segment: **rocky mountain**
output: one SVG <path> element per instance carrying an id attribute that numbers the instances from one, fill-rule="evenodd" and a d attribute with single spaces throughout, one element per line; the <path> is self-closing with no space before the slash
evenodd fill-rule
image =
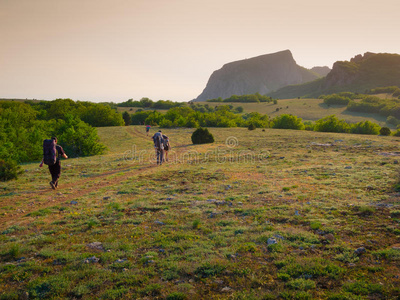
<path id="1" fill-rule="evenodd" d="M 322 67 L 318 66 L 319 67 L 314 67 L 311 69 L 310 70 L 315 73 L 317 74 L 321 77 L 325 77 L 331 70 L 329 67 L 325 66 Z"/>
<path id="2" fill-rule="evenodd" d="M 330 94 L 345 91 L 363 93 L 367 90 L 379 87 L 394 86 L 400 86 L 400 54 L 376 53 L 367 52 L 363 55 L 357 55 L 349 61 L 338 61 L 334 64 L 332 69 L 325 77 L 312 82 L 294 86 L 290 86 L 284 87 L 274 92 L 269 93 L 268 95 L 277 98 L 313 97 L 317 97 L 322 94 Z"/>
<path id="3" fill-rule="evenodd" d="M 212 73 L 204 90 L 194 101 L 204 101 L 220 97 L 224 99 L 234 95 L 242 95 L 259 93 L 263 95 L 288 85 L 300 84 L 314 80 L 319 78 L 318 73 L 304 68 L 296 64 L 291 52 L 288 50 L 260 56 L 248 59 L 233 62 L 226 64 L 220 69 Z"/>

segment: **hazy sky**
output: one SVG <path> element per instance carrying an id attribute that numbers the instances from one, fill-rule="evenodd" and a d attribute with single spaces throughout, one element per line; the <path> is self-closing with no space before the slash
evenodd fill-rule
<path id="1" fill-rule="evenodd" d="M 104 101 L 122 102 L 130 99 L 139 100 L 143 97 L 158 100 L 188 101 L 198 96 L 205 87 L 211 73 L 229 62 L 290 49 L 297 64 L 308 68 L 327 65 L 331 67 L 336 60 L 348 60 L 355 55 L 369 51 L 374 52 L 400 53 L 400 19 L 399 14 L 400 4 L 397 0 L 183 0 L 0 0 L 0 98 L 30 98 L 52 100 L 58 98 L 99 102 Z"/>

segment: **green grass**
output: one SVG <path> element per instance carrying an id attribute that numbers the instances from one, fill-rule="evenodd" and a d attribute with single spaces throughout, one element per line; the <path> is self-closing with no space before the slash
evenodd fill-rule
<path id="1" fill-rule="evenodd" d="M 217 142 L 198 146 L 191 145 L 190 136 L 194 129 L 164 129 L 173 144 L 169 163 L 158 167 L 151 160 L 154 155 L 150 138 L 146 136 L 143 126 L 98 128 L 100 137 L 110 150 L 102 156 L 63 160 L 60 188 L 54 192 L 50 187 L 48 171 L 36 163 L 24 165 L 25 172 L 18 180 L 0 184 L 0 294 L 3 299 L 17 298 L 27 292 L 30 298 L 135 299 L 145 298 L 178 299 L 362 299 L 367 297 L 394 299 L 400 296 L 398 285 L 400 253 L 398 249 L 400 200 L 392 188 L 398 180 L 398 165 L 394 163 L 396 156 L 378 155 L 382 152 L 396 154 L 400 138 L 271 129 L 249 131 L 245 128 L 209 128 Z M 240 142 L 234 147 L 228 147 L 224 142 L 233 135 Z M 331 147 L 315 146 L 335 141 L 339 141 Z M 364 246 L 365 253 L 358 255 L 353 251 Z M 95 242 L 101 243 L 100 249 L 89 246 Z M 244 153 L 252 154 L 244 160 Z"/>

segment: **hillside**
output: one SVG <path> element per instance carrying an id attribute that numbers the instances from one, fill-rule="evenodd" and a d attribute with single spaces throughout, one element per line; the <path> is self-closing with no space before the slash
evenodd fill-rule
<path id="1" fill-rule="evenodd" d="M 277 53 L 269 54 L 225 64 L 221 69 L 213 72 L 204 90 L 194 101 L 203 101 L 220 97 L 225 98 L 235 95 L 256 94 L 254 93 L 266 94 L 272 91 L 288 85 L 305 83 L 317 79 L 319 75 L 296 64 L 291 52 L 288 49 Z"/>
<path id="2" fill-rule="evenodd" d="M 391 192 L 398 175 L 398 138 L 271 129 L 249 131 L 245 128 L 211 128 L 215 144 L 192 145 L 190 137 L 194 129 L 163 129 L 173 143 L 169 162 L 161 166 L 155 166 L 153 145 L 141 126 L 99 127 L 100 139 L 109 149 L 106 155 L 63 160 L 59 190 L 53 191 L 48 184 L 48 170 L 38 167 L 39 162 L 24 165 L 25 172 L 18 180 L 0 184 L 0 270 L 0 294 L 2 299 L 292 299 L 397 299 L 400 295 L 399 194 Z"/>
<path id="3" fill-rule="evenodd" d="M 349 61 L 339 61 L 334 64 L 332 69 L 327 76 L 308 83 L 284 87 L 274 92 L 268 93 L 268 96 L 281 99 L 303 97 L 317 97 L 322 94 L 328 94 L 346 91 L 357 93 L 362 93 L 369 89 L 385 86 L 400 86 L 400 55 L 383 53 L 376 54 L 368 52 L 363 55 L 357 55 Z"/>

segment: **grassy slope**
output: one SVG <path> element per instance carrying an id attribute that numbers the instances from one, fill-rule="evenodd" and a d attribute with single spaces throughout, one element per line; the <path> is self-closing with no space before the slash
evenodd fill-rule
<path id="1" fill-rule="evenodd" d="M 325 298 L 331 293 L 341 293 L 347 300 L 357 296 L 393 299 L 399 295 L 400 250 L 391 249 L 399 242 L 398 195 L 390 194 L 397 177 L 396 156 L 378 155 L 385 153 L 397 154 L 400 139 L 395 137 L 366 136 L 283 130 L 210 129 L 216 139 L 215 144 L 194 146 L 190 141 L 191 129 L 164 130 L 171 140 L 173 149 L 169 163 L 160 167 L 154 166 L 152 145 L 142 126 L 99 128 L 101 139 L 110 149 L 104 156 L 64 160 L 60 189 L 55 192 L 48 187 L 49 175 L 47 169 L 38 169 L 38 163 L 24 165 L 25 173 L 19 180 L 0 184 L 0 253 L 1 257 L 0 294 L 9 298 L 27 292 L 31 298 L 45 298 L 82 297 L 86 299 L 164 298 L 174 292 L 195 299 L 257 299 L 281 296 L 287 298 Z M 101 241 L 105 251 L 91 249 L 87 244 Z M 363 246 L 367 251 L 358 257 L 353 251 Z M 100 262 L 84 263 L 85 258 L 98 257 Z M 278 240 L 277 245 L 267 245 L 269 237 Z M 227 147 L 226 140 L 237 143 L 235 147 Z"/>
<path id="2" fill-rule="evenodd" d="M 354 123 L 367 120 L 378 124 L 382 126 L 388 126 L 386 123 L 386 118 L 377 114 L 359 113 L 346 111 L 346 106 L 326 106 L 321 99 L 285 99 L 283 100 L 278 100 L 278 104 L 268 103 L 208 103 L 210 106 L 231 104 L 235 107 L 240 106 L 244 107 L 244 112 L 258 112 L 262 114 L 268 114 L 271 118 L 283 114 L 290 114 L 295 115 L 303 119 L 303 121 L 314 121 L 330 115 L 336 115 L 339 119 L 343 119 L 351 123 Z M 282 108 L 278 111 L 276 111 L 277 108 Z M 393 127 L 391 124 L 389 127 Z"/>

